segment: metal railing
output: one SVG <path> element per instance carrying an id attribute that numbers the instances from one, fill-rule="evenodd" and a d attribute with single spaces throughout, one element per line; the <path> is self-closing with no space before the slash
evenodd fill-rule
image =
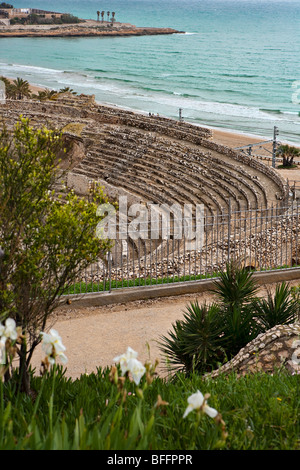
<path id="1" fill-rule="evenodd" d="M 163 220 L 161 220 L 159 237 L 151 238 L 151 223 L 138 227 L 137 221 L 131 221 L 119 231 L 120 225 L 116 225 L 116 234 L 111 251 L 107 253 L 105 260 L 101 260 L 90 267 L 82 278 L 77 280 L 67 293 L 68 295 L 111 291 L 118 288 L 153 286 L 177 282 L 197 281 L 215 276 L 226 267 L 226 263 L 233 260 L 239 262 L 241 266 L 258 271 L 293 268 L 300 265 L 300 201 L 293 201 L 287 206 L 278 205 L 265 208 L 233 212 L 229 210 L 212 214 L 205 210 L 200 221 L 194 217 L 181 219 L 182 226 L 179 230 L 178 221 L 171 217 L 168 221 L 168 225 L 163 226 Z M 137 231 L 133 236 L 132 227 L 135 222 Z"/>
<path id="2" fill-rule="evenodd" d="M 297 197 L 298 197 L 297 192 L 299 191 L 300 193 L 300 180 L 288 180 L 287 182 L 289 189 L 293 195 L 294 199 Z"/>
<path id="3" fill-rule="evenodd" d="M 274 125 L 273 135 L 273 139 L 259 142 L 252 143 L 245 145 L 241 147 L 236 147 L 235 150 L 237 150 L 242 154 L 256 158 L 264 161 L 264 163 L 275 168 L 277 164 L 282 164 L 282 156 L 278 152 L 278 148 L 282 143 L 276 139 L 279 134 L 279 129 Z M 293 163 L 296 165 L 300 165 L 300 159 L 295 157 Z"/>

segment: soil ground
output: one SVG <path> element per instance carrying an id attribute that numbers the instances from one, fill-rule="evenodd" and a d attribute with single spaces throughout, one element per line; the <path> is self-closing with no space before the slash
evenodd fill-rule
<path id="1" fill-rule="evenodd" d="M 138 301 L 101 307 L 76 308 L 76 302 L 59 308 L 49 325 L 55 328 L 59 333 L 66 348 L 66 354 L 68 358 L 66 376 L 74 379 L 79 378 L 81 374 L 96 372 L 98 367 L 104 367 L 113 365 L 113 358 L 126 351 L 129 346 L 139 353 L 138 359 L 143 362 L 150 358 L 152 364 L 157 358 L 160 362 L 157 371 L 160 376 L 167 376 L 167 371 L 165 362 L 157 343 L 163 335 L 167 336 L 176 320 L 181 319 L 188 303 L 198 300 L 199 304 L 210 303 L 214 300 L 214 296 L 209 292 L 179 296 L 143 301 Z M 41 361 L 44 357 L 40 345 L 35 352 L 32 363 L 38 374 Z M 264 297 L 267 288 L 274 289 L 276 284 L 261 286 L 258 294 Z M 296 281 L 291 281 L 289 285 L 300 285 L 300 279 Z"/>

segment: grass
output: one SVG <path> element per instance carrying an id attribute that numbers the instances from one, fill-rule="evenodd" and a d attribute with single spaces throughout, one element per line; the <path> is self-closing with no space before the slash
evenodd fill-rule
<path id="1" fill-rule="evenodd" d="M 167 450 L 171 451 L 224 449 L 229 450 L 300 450 L 300 423 L 299 376 L 290 376 L 283 370 L 270 375 L 259 373 L 239 378 L 233 373 L 214 379 L 206 379 L 196 374 L 189 376 L 178 374 L 171 380 L 156 378 L 148 385 L 144 377 L 138 387 L 128 378 L 119 386 L 112 382 L 109 369 L 99 369 L 94 373 L 73 380 L 66 378 L 62 369 L 58 367 L 57 374 L 52 372 L 43 378 L 34 376 L 32 380 L 32 387 L 39 395 L 36 403 L 25 395 L 16 394 L 12 385 L 2 384 L 1 392 L 4 396 L 0 412 L 0 449 L 51 450 Z M 183 414 L 187 406 L 187 398 L 198 390 L 210 394 L 208 404 L 219 412 L 223 421 L 223 429 L 219 421 L 204 414 L 200 415 L 193 411 L 184 419 Z M 159 395 L 167 404 L 154 408 Z"/>
<path id="2" fill-rule="evenodd" d="M 298 168 L 298 165 L 296 164 L 289 165 L 285 165 L 281 164 L 280 166 L 279 164 L 277 168 L 279 169 L 283 169 L 288 170 Z"/>
<path id="3" fill-rule="evenodd" d="M 116 289 L 132 287 L 140 287 L 175 283 L 210 279 L 219 277 L 220 273 L 218 272 L 214 272 L 211 274 L 187 275 L 183 276 L 155 277 L 142 277 L 131 279 L 124 279 L 120 281 L 112 279 L 110 283 L 108 279 L 106 282 L 101 281 L 97 282 L 84 282 L 86 281 L 77 282 L 64 291 L 64 295 L 68 295 L 103 292 L 112 289 Z M 278 267 L 269 269 L 261 269 L 261 272 L 282 269 L 287 269 L 291 267 L 287 265 L 283 265 Z M 292 268 L 300 267 L 300 265 L 294 266 Z"/>
<path id="4" fill-rule="evenodd" d="M 111 289 L 114 289 L 130 287 L 138 287 L 156 285 L 167 284 L 177 282 L 182 282 L 205 279 L 216 277 L 219 277 L 217 272 L 210 275 L 188 275 L 184 276 L 164 277 L 154 277 L 129 279 L 125 279 L 122 281 L 111 280 L 111 284 L 109 281 L 103 282 L 91 282 L 87 283 L 83 281 L 76 283 L 67 290 L 66 289 L 66 294 L 77 294 L 97 292 L 107 291 Z"/>

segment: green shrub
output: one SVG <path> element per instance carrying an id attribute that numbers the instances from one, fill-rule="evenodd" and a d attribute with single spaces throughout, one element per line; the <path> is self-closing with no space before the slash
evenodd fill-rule
<path id="1" fill-rule="evenodd" d="M 75 23 L 79 23 L 82 21 L 79 18 L 74 16 L 70 14 L 64 14 L 62 15 L 61 16 L 61 22 L 64 23 L 70 24 Z"/>
<path id="2" fill-rule="evenodd" d="M 168 358 L 168 362 L 173 369 L 183 370 L 189 373 L 196 370 L 203 373 L 217 367 L 219 363 L 223 363 L 225 359 L 225 353 L 224 344 L 226 339 L 222 334 L 221 309 L 217 304 L 199 306 L 198 302 L 196 301 L 188 306 L 182 321 L 177 321 L 173 327 L 173 331 L 169 332 L 169 337 L 163 336 L 160 345 L 162 351 Z"/>
<path id="3" fill-rule="evenodd" d="M 297 318 L 299 309 L 299 300 L 293 298 L 291 294 L 292 292 L 290 287 L 284 282 L 276 287 L 274 296 L 270 290 L 267 291 L 267 298 L 256 299 L 252 304 L 253 312 L 259 323 L 262 332 L 266 331 L 279 324 L 286 324 L 294 322 Z"/>
<path id="4" fill-rule="evenodd" d="M 298 286 L 293 286 L 291 289 L 291 295 L 292 297 L 295 301 L 298 306 L 297 317 L 298 315 L 298 320 L 300 320 L 300 285 Z"/>
<path id="5" fill-rule="evenodd" d="M 183 318 L 172 325 L 172 330 L 168 332 L 168 336 L 162 336 L 160 341 L 159 346 L 171 370 L 175 371 L 180 370 L 189 373 L 193 370 L 203 373 L 213 369 L 234 357 L 238 352 L 261 333 L 279 324 L 294 322 L 299 314 L 299 300 L 291 298 L 291 289 L 285 282 L 277 286 L 274 296 L 269 290 L 267 299 L 261 299 L 256 296 L 258 287 L 253 278 L 253 273 L 232 263 L 227 265 L 226 270 L 220 274 L 219 279 L 215 281 L 212 292 L 216 295 L 218 302 L 214 304 L 200 307 L 197 302 L 189 304 Z"/>

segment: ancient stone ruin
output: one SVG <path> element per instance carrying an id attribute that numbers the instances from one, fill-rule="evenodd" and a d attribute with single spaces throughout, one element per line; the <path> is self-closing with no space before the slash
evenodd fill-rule
<path id="1" fill-rule="evenodd" d="M 238 377 L 251 373 L 259 372 L 272 373 L 281 369 L 285 370 L 291 374 L 300 374 L 300 323 L 295 323 L 288 325 L 278 325 L 269 330 L 265 333 L 262 333 L 240 350 L 238 354 L 231 360 L 218 369 L 209 374 L 210 377 L 214 378 L 221 374 L 225 375 L 234 371 Z"/>
<path id="2" fill-rule="evenodd" d="M 216 236 L 211 222 L 207 223 L 205 255 L 196 251 L 192 254 L 185 252 L 185 243 L 175 248 L 161 238 L 154 246 L 151 241 L 139 240 L 116 241 L 111 260 L 110 273 L 115 279 L 121 276 L 130 278 L 135 269 L 137 259 L 139 263 L 139 275 L 147 277 L 154 265 L 151 255 L 154 251 L 159 254 L 155 261 L 156 276 L 171 272 L 181 275 L 187 262 L 193 267 L 200 260 L 204 271 L 213 271 L 220 268 L 218 259 L 221 251 L 227 259 L 232 253 L 249 260 L 250 266 L 256 258 L 257 244 L 262 246 L 259 236 L 267 242 L 259 258 L 264 262 L 271 256 L 279 256 L 273 246 L 274 227 L 265 225 L 267 211 L 274 205 L 275 215 L 281 214 L 281 208 L 288 200 L 288 190 L 284 181 L 274 169 L 257 160 L 214 142 L 212 130 L 173 119 L 140 113 L 135 113 L 112 107 L 96 104 L 94 96 L 65 93 L 45 102 L 36 100 L 14 101 L 8 100 L 0 106 L 0 118 L 4 119 L 8 128 L 12 128 L 21 114 L 30 119 L 31 125 L 38 127 L 42 125 L 58 129 L 63 133 L 67 154 L 63 155 L 62 168 L 69 168 L 67 182 L 80 196 L 87 196 L 92 185 L 99 184 L 111 200 L 116 200 L 119 195 L 126 195 L 129 203 L 167 205 L 178 204 L 204 205 L 205 221 L 215 221 L 216 216 L 225 214 L 222 224 L 222 237 Z M 232 228 L 230 234 L 227 219 L 231 213 L 242 213 L 251 209 L 260 222 L 258 226 L 246 226 L 241 218 Z M 299 218 L 292 212 L 285 216 L 289 227 L 280 235 L 289 243 L 289 235 L 298 229 Z M 102 280 L 108 265 L 104 263 L 96 273 L 91 274 L 91 279 Z M 287 251 L 297 264 L 299 258 L 294 246 L 288 246 Z M 120 264 L 125 256 L 130 259 L 131 266 L 123 264 L 120 275 Z M 57 192 L 61 188 L 58 181 Z M 277 259 L 269 263 L 277 264 Z M 255 241 L 252 235 L 255 229 Z M 168 257 L 172 253 L 172 260 Z"/>

